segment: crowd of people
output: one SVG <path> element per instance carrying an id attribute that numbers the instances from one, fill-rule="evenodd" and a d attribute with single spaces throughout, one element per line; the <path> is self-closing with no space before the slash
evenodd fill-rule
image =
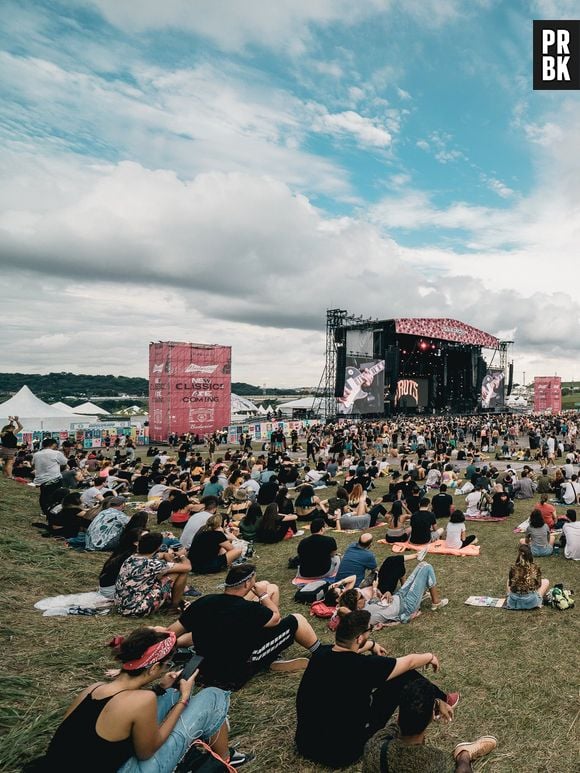
<path id="1" fill-rule="evenodd" d="M 408 418 L 311 427 L 302 440 L 279 432 L 257 452 L 245 436 L 239 447 L 220 450 L 219 438 L 211 438 L 205 454 L 191 438 L 172 438 L 171 453 L 153 448 L 143 460 L 129 444 L 107 452 L 81 449 L 48 436 L 37 451 L 17 446 L 18 419 L 2 429 L 1 444 L 5 475 L 31 481 L 39 490 L 42 536 L 63 541 L 73 549 L 108 553 L 98 577 L 99 590 L 125 618 L 142 618 L 163 610 L 177 619 L 162 626 L 142 626 L 114 646 L 121 670 L 113 681 L 93 684 L 74 699 L 41 765 L 73 770 L 82 751 L 90 770 L 172 770 L 181 762 L 185 771 L 192 741 L 199 738 L 232 769 L 250 760 L 252 755 L 229 748 L 227 716 L 230 691 L 241 689 L 259 671 L 304 671 L 297 694 L 296 750 L 306 759 L 338 769 L 362 758 L 364 771 L 420 769 L 469 771 L 473 760 L 495 749 L 496 740 L 488 735 L 445 752 L 425 743 L 430 722 L 452 720 L 460 693 L 439 688 L 417 670 L 440 665 L 432 651 L 391 658 L 371 636 L 374 630 L 415 620 L 426 603 L 435 615 L 450 603 L 439 588 L 434 567 L 425 560 L 432 541 L 458 551 L 478 541 L 468 533 L 466 517 L 510 518 L 516 499 L 530 500 L 530 515 L 506 582 L 506 609 L 527 610 L 541 607 L 550 585 L 536 559 L 560 554 L 567 559 L 580 560 L 580 528 L 573 505 L 580 503 L 576 422 L 566 417 L 406 417 Z M 279 586 L 257 576 L 256 545 L 296 542 L 289 566 L 297 573 L 294 582 L 305 590 L 315 585 L 312 613 L 327 619 L 335 644 L 323 643 L 304 614 L 281 612 Z M 374 549 L 377 527 L 386 543 L 410 543 L 418 550 L 377 560 Z M 224 591 L 203 595 L 190 582 L 191 575 L 225 574 Z M 193 675 L 181 680 L 175 661 L 195 654 L 201 659 Z M 332 532 L 356 532 L 342 556 Z M 348 731 L 337 744 L 336 716 L 348 717 Z M 304 649 L 301 657 L 284 659 L 283 653 L 294 643 Z M 379 481 L 385 493 L 376 497 Z M 191 698 L 194 685 L 203 688 Z M 157 694 L 148 688 L 158 682 Z"/>

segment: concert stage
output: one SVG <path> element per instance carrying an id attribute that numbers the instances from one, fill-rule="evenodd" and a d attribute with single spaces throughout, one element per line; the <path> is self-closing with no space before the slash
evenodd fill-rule
<path id="1" fill-rule="evenodd" d="M 327 415 L 348 416 L 373 415 L 377 416 L 396 413 L 470 413 L 478 411 L 491 412 L 503 410 L 508 372 L 507 352 L 510 343 L 457 320 L 434 318 L 408 318 L 373 320 L 353 317 L 344 310 L 333 309 L 327 312 L 327 343 L 324 385 L 327 395 L 335 395 L 327 403 Z M 510 377 L 507 394 L 511 387 Z"/>

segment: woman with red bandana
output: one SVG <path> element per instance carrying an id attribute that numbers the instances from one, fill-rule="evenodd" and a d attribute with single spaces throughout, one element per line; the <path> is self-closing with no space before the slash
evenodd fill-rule
<path id="1" fill-rule="evenodd" d="M 200 739 L 233 768 L 249 760 L 249 756 L 229 748 L 227 720 L 229 693 L 213 687 L 207 688 L 191 696 L 197 671 L 188 679 L 179 681 L 177 690 L 172 686 L 180 673 L 174 670 L 171 659 L 176 646 L 176 634 L 161 628 L 143 627 L 134 631 L 125 639 L 114 640 L 121 665 L 120 673 L 111 682 L 99 682 L 88 687 L 75 698 L 53 738 L 39 769 L 72 773 L 81 770 L 85 773 L 170 773 L 184 757 L 195 740 Z M 161 695 L 146 687 L 160 679 Z"/>

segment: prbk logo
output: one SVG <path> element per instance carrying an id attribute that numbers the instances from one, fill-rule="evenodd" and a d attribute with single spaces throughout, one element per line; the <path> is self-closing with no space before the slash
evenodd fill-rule
<path id="1" fill-rule="evenodd" d="M 580 90 L 580 20 L 557 20 L 553 21 L 543 20 L 533 20 L 533 90 Z"/>

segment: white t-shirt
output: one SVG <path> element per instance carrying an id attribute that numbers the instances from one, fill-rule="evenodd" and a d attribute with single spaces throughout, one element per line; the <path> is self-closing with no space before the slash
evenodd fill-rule
<path id="1" fill-rule="evenodd" d="M 191 546 L 191 544 L 195 536 L 201 527 L 204 526 L 212 514 L 206 511 L 201 511 L 190 516 L 183 530 L 180 541 L 183 546 L 188 550 Z"/>
<path id="2" fill-rule="evenodd" d="M 562 495 L 562 499 L 565 504 L 571 504 L 575 503 L 576 497 L 580 492 L 580 486 L 577 481 L 573 482 L 572 481 L 568 481 L 562 485 L 561 489 Z"/>
<path id="3" fill-rule="evenodd" d="M 564 552 L 565 558 L 580 561 L 580 522 L 577 521 L 564 524 L 562 532 L 566 539 L 566 544 Z"/>
<path id="4" fill-rule="evenodd" d="M 465 527 L 465 523 L 454 523 L 448 522 L 446 529 L 446 536 L 445 543 L 447 548 L 460 549 L 462 545 L 462 540 L 461 536 Z"/>
<path id="5" fill-rule="evenodd" d="M 61 468 L 67 465 L 67 459 L 62 452 L 49 448 L 44 448 L 33 455 L 33 465 L 35 473 L 34 483 L 38 486 L 48 482 L 62 477 Z"/>
<path id="6" fill-rule="evenodd" d="M 240 487 L 243 490 L 249 491 L 254 493 L 254 495 L 258 493 L 260 489 L 260 485 L 258 481 L 251 478 L 243 483 Z"/>
<path id="7" fill-rule="evenodd" d="M 87 507 L 94 507 L 103 497 L 101 492 L 105 489 L 93 486 L 88 489 L 81 494 L 81 503 Z"/>
<path id="8" fill-rule="evenodd" d="M 474 491 L 466 496 L 466 503 L 467 507 L 465 515 L 479 515 L 479 503 L 481 499 L 481 491 Z"/>
<path id="9" fill-rule="evenodd" d="M 149 498 L 162 497 L 169 488 L 167 485 L 159 483 L 152 486 L 148 494 Z"/>

